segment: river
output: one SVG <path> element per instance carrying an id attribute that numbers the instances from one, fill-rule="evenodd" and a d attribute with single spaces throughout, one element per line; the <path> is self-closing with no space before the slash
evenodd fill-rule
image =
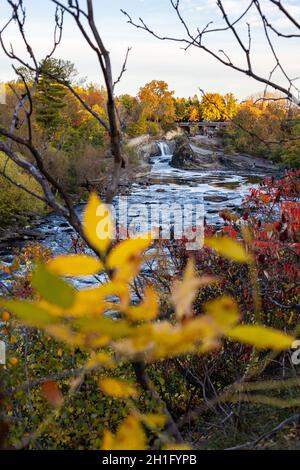
<path id="1" fill-rule="evenodd" d="M 152 205 L 171 204 L 190 205 L 203 204 L 205 217 L 208 224 L 219 226 L 222 222 L 218 213 L 225 208 L 234 209 L 240 207 L 244 196 L 248 193 L 249 188 L 259 181 L 264 175 L 253 172 L 249 173 L 224 171 L 184 170 L 171 167 L 170 163 L 172 156 L 168 146 L 164 141 L 159 144 L 161 155 L 152 158 L 152 164 L 148 186 L 138 183 L 134 183 L 127 198 L 128 205 Z M 49 247 L 56 254 L 64 252 L 69 250 L 73 230 L 63 218 L 54 213 L 45 218 L 43 223 L 39 228 L 43 235 L 42 245 Z M 10 264 L 15 247 L 13 243 L 2 254 L 2 262 Z M 77 210 L 80 216 L 85 205 L 79 203 Z"/>

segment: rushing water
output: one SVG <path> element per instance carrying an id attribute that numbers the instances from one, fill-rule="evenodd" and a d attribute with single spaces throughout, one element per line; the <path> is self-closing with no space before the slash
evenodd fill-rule
<path id="1" fill-rule="evenodd" d="M 173 168 L 170 164 L 172 157 L 167 144 L 163 142 L 159 145 L 162 155 L 152 158 L 152 168 L 150 176 L 150 184 L 146 187 L 134 184 L 130 195 L 128 199 L 130 203 L 151 204 L 176 204 L 186 205 L 190 204 L 194 205 L 203 203 L 205 216 L 208 223 L 215 225 L 221 224 L 219 212 L 226 208 L 233 209 L 240 207 L 244 197 L 248 192 L 249 188 L 259 181 L 263 175 L 239 172 L 234 174 L 230 171 L 200 170 L 184 170 Z M 211 152 L 202 148 L 202 152 Z"/>
<path id="2" fill-rule="evenodd" d="M 260 175 L 253 173 L 251 175 L 240 172 L 233 174 L 229 171 L 195 170 L 183 170 L 170 167 L 170 161 L 172 156 L 168 146 L 165 142 L 159 142 L 161 155 L 152 158 L 152 167 L 148 185 L 136 183 L 132 186 L 131 192 L 127 197 L 128 205 L 143 205 L 147 206 L 158 204 L 178 204 L 182 206 L 189 205 L 204 204 L 204 210 L 206 219 L 209 224 L 218 225 L 222 223 L 218 213 L 225 208 L 234 209 L 240 207 L 244 196 Z M 55 215 L 46 216 L 43 224 L 39 227 L 45 238 L 41 243 L 51 248 L 54 253 L 61 253 L 70 248 L 70 242 L 73 230 L 62 217 Z M 8 246 L 4 253 L 4 261 L 10 262 L 14 246 Z M 83 205 L 79 205 L 77 209 L 79 216 L 82 212 Z"/>

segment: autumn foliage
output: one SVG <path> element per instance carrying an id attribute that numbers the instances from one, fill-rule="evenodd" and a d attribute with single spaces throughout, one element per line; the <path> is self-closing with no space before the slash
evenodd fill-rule
<path id="1" fill-rule="evenodd" d="M 50 254 L 33 247 L 21 256 L 26 260 L 28 277 L 13 280 L 15 298 L 1 298 L 6 333 L 15 345 L 13 331 L 21 324 L 31 331 L 59 344 L 56 355 L 77 361 L 80 357 L 77 374 L 61 388 L 54 379 L 40 382 L 42 395 L 53 409 L 53 420 L 58 417 L 89 374 L 97 380 L 99 393 L 126 403 L 127 415 L 114 433 L 105 426 L 101 447 L 105 450 L 144 449 L 149 447 L 152 436 L 156 434 L 162 448 L 177 448 L 176 433 L 170 431 L 170 425 L 176 426 L 155 389 L 155 379 L 152 384 L 145 374 L 145 367 L 165 368 L 164 364 L 174 364 L 180 359 L 189 371 L 191 358 L 197 359 L 199 375 L 204 362 L 214 365 L 217 374 L 219 357 L 228 361 L 228 380 L 230 376 L 230 358 L 235 357 L 237 367 L 232 379 L 243 369 L 242 364 L 247 363 L 246 382 L 253 374 L 252 361 L 271 348 L 277 354 L 291 347 L 297 320 L 294 315 L 296 306 L 298 270 L 295 260 L 299 254 L 299 172 L 290 172 L 280 181 L 266 180 L 258 190 L 252 190 L 240 217 L 226 211 L 223 233 L 215 233 L 215 229 L 206 226 L 205 246 L 191 257 L 186 250 L 184 240 L 175 246 L 169 245 L 170 255 L 182 261 L 182 272 L 170 285 L 171 292 L 168 296 L 157 280 L 144 285 L 139 303 L 131 301 L 135 283 L 145 263 L 158 254 L 157 250 L 149 249 L 153 243 L 150 234 L 115 243 L 112 220 L 108 211 L 95 194 L 91 196 L 84 213 L 85 236 L 94 254 L 81 252 L 52 258 Z M 102 274 L 102 281 L 94 287 L 75 289 L 71 279 Z M 223 400 L 227 403 L 235 403 L 237 390 L 235 386 L 224 394 Z M 28 438 L 27 445 L 33 445 L 44 431 L 43 424 Z M 135 376 L 125 378 L 121 368 L 134 364 Z M 156 396 L 156 405 L 147 403 L 144 393 Z M 17 367 L 18 358 L 11 357 L 10 367 Z M 18 270 L 21 260 L 20 256 L 10 271 Z M 39 262 L 32 271 L 31 259 Z M 247 396 L 239 395 L 239 400 L 247 400 Z"/>

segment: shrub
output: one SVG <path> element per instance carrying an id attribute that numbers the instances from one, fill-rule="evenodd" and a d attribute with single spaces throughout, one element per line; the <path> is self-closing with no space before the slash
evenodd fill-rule
<path id="1" fill-rule="evenodd" d="M 127 133 L 129 137 L 135 137 L 146 133 L 147 131 L 147 126 L 146 119 L 143 117 L 141 117 L 138 121 L 134 122 L 128 126 Z"/>
<path id="2" fill-rule="evenodd" d="M 44 204 L 34 197 L 14 185 L 3 176 L 0 174 L 0 183 L 1 187 L 0 198 L 0 226 L 4 226 L 9 224 L 15 215 L 26 215 L 26 212 L 33 212 L 42 213 L 44 210 Z M 6 165 L 6 173 L 9 178 L 25 187 L 31 191 L 39 195 L 42 195 L 42 191 L 39 185 L 31 176 L 24 172 L 15 164 L 10 160 L 6 163 L 6 157 L 0 152 L 0 161 L 1 173 Z"/>
<path id="3" fill-rule="evenodd" d="M 153 122 L 149 121 L 148 123 L 147 121 L 147 134 L 148 132 L 151 136 L 155 136 L 159 135 L 161 129 L 160 128 L 159 124 L 157 122 Z"/>
<path id="4" fill-rule="evenodd" d="M 174 440 L 179 434 L 173 417 L 159 394 L 171 396 L 171 407 L 184 416 L 188 409 L 182 404 L 189 388 L 185 383 L 176 384 L 181 378 L 174 367 L 178 365 L 179 371 L 192 355 L 202 371 L 202 364 L 198 360 L 203 354 L 217 355 L 230 340 L 232 355 L 231 368 L 235 367 L 233 354 L 237 347 L 245 354 L 254 349 L 283 351 L 291 346 L 294 337 L 259 324 L 253 316 L 246 319 L 242 308 L 220 283 L 221 279 L 204 276 L 197 268 L 198 260 L 190 257 L 182 274 L 169 282 L 171 293 L 168 297 L 171 308 L 170 317 L 162 320 L 160 297 L 153 284 L 144 285 L 139 304 L 132 303 L 131 286 L 139 273 L 145 260 L 143 253 L 147 250 L 147 259 L 157 257 L 155 249 L 150 255 L 151 237 L 134 238 L 115 243 L 113 239 L 113 222 L 95 192 L 90 198 L 83 216 L 85 236 L 90 245 L 100 252 L 103 259 L 82 253 L 54 258 L 30 271 L 27 279 L 33 289 L 29 294 L 14 295 L 15 300 L 0 297 L 0 306 L 10 313 L 4 333 L 10 337 L 9 363 L 19 374 L 23 374 L 23 355 L 20 349 L 27 339 L 11 334 L 11 328 L 26 328 L 32 339 L 29 344 L 39 342 L 44 361 L 30 363 L 30 375 L 37 374 L 40 378 L 43 371 L 38 369 L 50 362 L 50 368 L 57 371 L 56 358 L 63 358 L 67 372 L 69 383 L 65 381 L 59 386 L 55 379 L 47 378 L 37 384 L 42 384 L 41 391 L 34 387 L 30 397 L 32 409 L 41 409 L 46 418 L 40 424 L 40 417 L 33 413 L 31 422 L 26 420 L 26 429 L 35 430 L 28 437 L 28 445 L 35 447 L 38 438 L 43 444 L 54 437 L 57 448 L 81 447 L 84 436 L 84 445 L 100 447 L 104 450 L 145 449 L 152 445 L 153 435 L 157 433 L 157 444 L 161 447 L 174 446 Z M 250 250 L 251 240 L 236 241 L 234 228 L 230 227 L 232 237 L 206 237 L 204 251 L 215 258 L 222 272 L 236 271 L 236 265 L 247 274 L 255 271 L 256 261 Z M 103 272 L 107 268 L 113 272 L 106 282 L 89 289 L 76 289 L 63 278 L 89 276 Z M 84 435 L 65 434 L 61 442 L 61 422 L 73 430 L 76 419 L 80 419 L 84 410 Z M 152 384 L 147 375 L 146 364 L 153 374 L 162 363 L 171 364 L 175 381 L 169 381 L 170 374 L 156 374 Z M 223 401 L 235 403 L 248 398 L 232 385 Z M 198 298 L 204 288 L 213 289 L 215 294 L 208 302 L 206 298 L 197 309 Z M 87 400 L 93 432 L 92 443 L 86 426 L 87 408 L 85 400 Z M 106 214 L 104 227 L 99 235 L 99 213 Z M 114 434 L 107 429 L 108 423 L 112 431 L 129 410 L 129 414 L 121 423 Z M 290 216 L 295 220 L 297 209 L 289 205 Z M 254 193 L 252 203 L 265 195 Z M 123 404 L 116 409 L 111 406 L 116 400 Z M 99 440 L 99 428 L 104 428 L 101 444 Z M 116 314 L 113 318 L 104 314 L 109 311 Z M 211 388 L 205 396 L 213 399 Z M 85 375 L 92 373 L 88 381 L 84 381 Z M 244 292 L 241 301 L 249 300 Z M 248 303 L 252 307 L 252 292 Z M 9 409 L 16 405 L 8 402 Z M 7 373 L 7 380 L 11 381 L 11 375 Z M 15 348 L 19 348 L 18 354 L 13 353 Z M 54 409 L 49 414 L 46 407 Z M 291 238 L 295 229 L 291 226 Z M 25 436 L 19 430 L 20 439 Z M 257 298 L 253 291 L 253 302 Z M 134 374 L 136 378 L 135 387 L 133 381 Z M 238 286 L 235 282 L 234 294 Z M 165 432 L 162 439 L 161 428 Z"/>

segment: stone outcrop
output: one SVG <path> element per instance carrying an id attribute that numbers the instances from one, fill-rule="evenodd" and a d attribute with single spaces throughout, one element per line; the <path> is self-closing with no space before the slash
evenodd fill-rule
<path id="1" fill-rule="evenodd" d="M 175 148 L 173 153 L 173 157 L 170 164 L 176 168 L 190 170 L 194 169 L 197 170 L 219 170 L 244 171 L 255 172 L 277 173 L 282 170 L 279 166 L 268 160 L 243 154 L 232 154 L 234 155 L 225 154 L 221 147 L 209 142 L 199 142 L 195 139 L 190 139 L 187 137 L 181 137 L 176 139 L 175 144 Z"/>
<path id="2" fill-rule="evenodd" d="M 199 163 L 196 155 L 187 137 L 181 136 L 176 139 L 174 144 L 173 155 L 170 165 L 176 168 L 182 169 L 186 169 L 197 168 Z"/>

